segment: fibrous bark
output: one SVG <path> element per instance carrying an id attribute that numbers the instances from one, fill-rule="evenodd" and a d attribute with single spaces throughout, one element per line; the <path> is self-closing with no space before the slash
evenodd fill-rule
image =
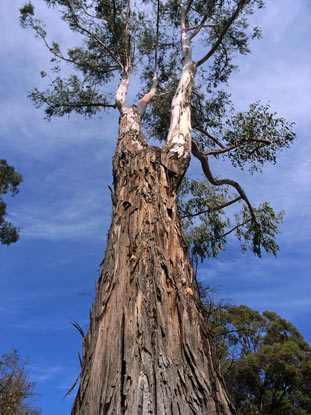
<path id="1" fill-rule="evenodd" d="M 96 289 L 96 300 L 91 312 L 89 329 L 83 343 L 83 363 L 78 393 L 72 411 L 73 415 L 189 415 L 234 414 L 218 369 L 217 359 L 195 283 L 187 245 L 183 237 L 176 206 L 176 190 L 189 164 L 189 156 L 179 158 L 173 143 L 160 147 L 147 146 L 140 129 L 141 116 L 135 105 L 121 114 L 118 144 L 113 161 L 114 188 L 112 221 L 102 271 Z"/>

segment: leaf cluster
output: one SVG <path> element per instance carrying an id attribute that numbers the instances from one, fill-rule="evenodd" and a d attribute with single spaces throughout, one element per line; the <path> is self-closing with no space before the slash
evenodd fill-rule
<path id="1" fill-rule="evenodd" d="M 18 187 L 22 180 L 22 176 L 11 166 L 4 159 L 0 159 L 0 240 L 1 244 L 8 245 L 15 242 L 19 239 L 19 229 L 13 226 L 11 222 L 7 221 L 5 218 L 7 214 L 6 209 L 7 205 L 6 205 L 1 196 L 11 191 L 12 196 L 15 196 L 19 191 Z"/>
<path id="2" fill-rule="evenodd" d="M 216 257 L 218 253 L 226 247 L 229 234 L 234 234 L 240 242 L 242 252 L 249 250 L 261 258 L 263 248 L 268 253 L 277 254 L 278 246 L 275 241 L 276 235 L 279 233 L 278 226 L 282 221 L 284 212 L 275 213 L 268 203 L 266 202 L 256 208 L 252 207 L 256 219 L 256 223 L 252 218 L 249 209 L 243 204 L 238 213 L 232 214 L 226 214 L 226 208 L 231 205 L 238 203 L 240 206 L 241 198 L 233 194 L 227 186 L 223 186 L 219 187 L 211 185 L 206 179 L 199 180 L 184 178 L 179 190 L 178 203 L 179 211 L 185 236 L 189 244 L 191 252 L 192 260 L 196 263 L 210 257 Z"/>

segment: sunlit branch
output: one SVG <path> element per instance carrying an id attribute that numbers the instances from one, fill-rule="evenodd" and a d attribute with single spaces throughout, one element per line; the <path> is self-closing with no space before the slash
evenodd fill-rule
<path id="1" fill-rule="evenodd" d="M 230 27 L 235 20 L 238 16 L 240 12 L 243 8 L 247 2 L 247 0 L 241 0 L 239 3 L 237 8 L 230 18 L 222 31 L 219 36 L 217 40 L 213 46 L 210 50 L 202 59 L 197 62 L 197 67 L 198 67 L 204 63 L 212 56 L 219 46 Z"/>
<path id="2" fill-rule="evenodd" d="M 121 113 L 122 111 L 122 107 L 126 100 L 127 90 L 128 92 L 129 77 L 128 73 L 123 72 L 120 82 L 115 95 L 116 104 Z"/>
<path id="3" fill-rule="evenodd" d="M 248 207 L 253 220 L 257 223 L 253 208 L 241 186 L 236 182 L 230 179 L 221 179 L 219 180 L 214 178 L 210 170 L 209 166 L 208 159 L 199 149 L 195 141 L 192 139 L 192 152 L 194 156 L 200 160 L 204 174 L 211 184 L 218 186 L 224 185 L 228 185 L 234 187 L 238 192 L 242 199 L 244 200 Z"/>
<path id="4" fill-rule="evenodd" d="M 154 77 L 153 78 L 153 82 L 150 91 L 141 98 L 138 103 L 138 108 L 141 115 L 142 116 L 144 115 L 146 108 L 148 104 L 154 96 L 156 92 L 158 80 L 157 82 L 157 77 L 156 73 Z"/>
<path id="5" fill-rule="evenodd" d="M 185 9 L 184 4 L 180 4 L 181 14 L 181 36 L 182 58 L 182 71 L 177 88 L 172 101 L 171 108 L 170 126 L 167 138 L 167 144 L 172 146 L 172 151 L 177 152 L 179 156 L 190 155 L 191 143 L 191 95 L 196 67 L 192 60 L 192 53 L 190 40 L 187 34 Z"/>
<path id="6" fill-rule="evenodd" d="M 144 114 L 148 104 L 154 96 L 156 92 L 157 88 L 158 81 L 157 76 L 158 54 L 159 39 L 159 35 L 160 13 L 160 0 L 158 0 L 157 5 L 157 12 L 156 33 L 155 55 L 154 58 L 154 65 L 153 82 L 150 91 L 141 98 L 138 103 L 138 108 L 142 118 Z"/>

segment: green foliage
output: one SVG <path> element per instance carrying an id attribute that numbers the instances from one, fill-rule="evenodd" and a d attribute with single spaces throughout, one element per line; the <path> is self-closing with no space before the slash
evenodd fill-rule
<path id="1" fill-rule="evenodd" d="M 115 107 L 107 102 L 107 97 L 104 97 L 98 90 L 96 83 L 86 77 L 82 81 L 75 75 L 73 75 L 64 80 L 58 76 L 52 81 L 50 85 L 51 89 L 42 92 L 35 88 L 28 96 L 34 101 L 37 108 L 41 107 L 42 105 L 47 104 L 45 110 L 46 118 L 50 120 L 52 116 L 62 116 L 71 113 L 74 107 L 76 113 L 90 117 L 95 114 L 103 108 L 108 106 Z M 46 76 L 46 72 L 41 72 L 42 77 Z"/>
<path id="2" fill-rule="evenodd" d="M 11 192 L 14 197 L 19 191 L 18 187 L 22 180 L 22 176 L 16 172 L 14 168 L 8 164 L 6 160 L 0 159 L 0 240 L 1 244 L 8 245 L 15 242 L 19 239 L 18 229 L 5 219 L 7 213 L 6 210 L 6 204 L 1 197 L 8 192 Z"/>
<path id="3" fill-rule="evenodd" d="M 30 3 L 26 3 L 20 10 L 20 22 L 23 27 L 26 27 L 27 21 L 27 20 L 31 18 L 31 16 L 34 16 L 34 6 L 29 2 Z"/>
<path id="4" fill-rule="evenodd" d="M 16 350 L 14 350 L 9 354 L 3 354 L 0 363 L 0 411 L 1 415 L 39 415 L 42 411 L 34 406 L 32 401 L 35 395 L 34 392 L 34 383 L 29 380 L 26 370 L 27 361 L 21 360 Z"/>
<path id="5" fill-rule="evenodd" d="M 269 104 L 261 106 L 260 101 L 250 105 L 248 111 L 244 113 L 239 112 L 226 121 L 223 137 L 224 141 L 229 145 L 239 142 L 239 146 L 227 154 L 234 167 L 238 166 L 242 169 L 248 165 L 250 172 L 259 171 L 265 162 L 269 162 L 276 163 L 276 154 L 278 150 L 289 147 L 295 139 L 295 135 L 292 130 L 293 128 L 293 123 L 288 123 L 285 119 L 276 117 L 276 113 L 271 113 Z M 250 140 L 252 138 L 265 138 L 269 140 L 269 144 L 264 143 L 254 146 L 254 142 Z"/>
<path id="6" fill-rule="evenodd" d="M 311 349 L 297 329 L 290 323 L 280 317 L 275 313 L 266 311 L 261 314 L 245 306 L 230 306 L 226 308 L 224 307 L 209 308 L 209 321 L 216 342 L 221 368 L 231 397 L 239 415 L 306 415 L 311 413 Z"/>
<path id="7" fill-rule="evenodd" d="M 249 210 L 244 204 L 239 212 L 233 215 L 225 214 L 225 208 L 231 204 L 239 202 L 229 189 L 225 186 L 219 187 L 212 186 L 207 180 L 191 180 L 185 177 L 179 189 L 178 205 L 184 231 L 191 250 L 192 260 L 196 263 L 203 260 L 208 257 L 216 257 L 220 250 L 226 249 L 228 235 L 234 233 L 240 242 L 242 251 L 250 250 L 256 255 L 261 257 L 262 253 L 262 248 L 268 253 L 277 254 L 278 247 L 275 241 L 275 236 L 279 233 L 277 225 L 282 222 L 284 211 L 276 214 L 266 201 L 257 208 L 252 208 L 257 222 L 253 221 Z"/>
<path id="8" fill-rule="evenodd" d="M 141 78 L 139 97 L 149 90 L 154 74 L 156 54 L 158 86 L 156 94 L 148 105 L 143 125 L 147 137 L 161 141 L 166 140 L 170 122 L 171 105 L 180 77 L 182 66 L 180 42 L 180 22 L 181 10 L 179 1 L 139 0 L 133 6 L 126 0 L 44 0 L 48 7 L 55 7 L 70 29 L 77 34 L 77 43 L 65 51 L 61 44 L 49 39 L 43 22 L 35 16 L 34 7 L 28 2 L 20 11 L 20 20 L 23 27 L 32 28 L 51 53 L 51 68 L 41 72 L 41 76 L 51 82 L 45 91 L 35 88 L 29 95 L 37 107 L 44 107 L 47 118 L 75 113 L 90 117 L 107 108 L 116 108 L 113 95 L 119 82 L 119 77 L 127 77 L 131 73 Z M 276 115 L 267 104 L 256 102 L 245 112 L 237 112 L 234 108 L 230 95 L 225 89 L 236 67 L 234 60 L 237 55 L 248 55 L 251 42 L 261 37 L 261 30 L 249 22 L 255 11 L 264 7 L 263 0 L 190 0 L 185 2 L 186 22 L 193 52 L 198 56 L 193 92 L 191 98 L 191 121 L 193 129 L 193 137 L 198 147 L 207 157 L 227 157 L 235 168 L 247 169 L 250 173 L 261 172 L 265 163 L 276 163 L 278 151 L 288 147 L 294 141 L 293 124 Z M 249 249 L 258 256 L 262 256 L 262 249 L 275 255 L 278 249 L 275 239 L 283 213 L 276 214 L 267 202 L 253 208 L 240 186 L 229 180 L 214 180 L 211 171 L 208 178 L 211 184 L 205 181 L 185 179 L 179 193 L 179 207 L 186 236 L 191 247 L 192 257 L 196 263 L 208 257 L 214 257 L 227 245 L 227 236 L 234 232 L 241 244 L 242 251 Z M 242 196 L 249 209 L 242 207 L 239 212 L 225 214 L 231 200 L 240 200 Z M 67 76 L 69 63 L 74 73 Z M 159 4 L 159 32 L 156 24 Z M 239 194 L 233 194 L 230 190 L 235 187 Z"/>

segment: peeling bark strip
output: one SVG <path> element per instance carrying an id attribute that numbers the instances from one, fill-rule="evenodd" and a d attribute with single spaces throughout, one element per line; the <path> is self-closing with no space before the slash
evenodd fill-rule
<path id="1" fill-rule="evenodd" d="M 189 159 L 179 158 L 167 145 L 160 148 L 147 146 L 140 130 L 140 115 L 136 106 L 121 116 L 119 140 L 113 162 L 114 186 L 116 203 L 113 209 L 112 219 L 102 271 L 96 290 L 96 300 L 91 312 L 89 329 L 85 339 L 80 385 L 72 411 L 72 415 L 196 415 L 233 414 L 218 366 L 215 351 L 199 299 L 187 246 L 183 238 L 176 205 L 176 190 L 188 165 Z"/>

